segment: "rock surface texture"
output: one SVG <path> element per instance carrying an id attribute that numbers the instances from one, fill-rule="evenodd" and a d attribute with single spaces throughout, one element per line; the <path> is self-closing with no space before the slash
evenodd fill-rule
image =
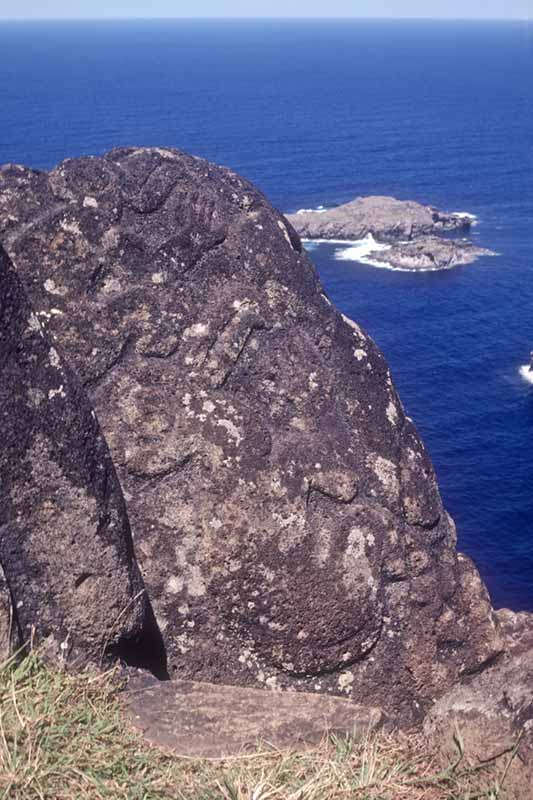
<path id="1" fill-rule="evenodd" d="M 467 753 L 480 764 L 505 752 L 510 753 L 517 748 L 505 785 L 506 789 L 505 798 L 527 800 L 533 796 L 533 615 L 502 610 L 497 613 L 501 631 L 506 640 L 505 651 L 492 668 L 470 678 L 444 695 L 429 713 L 424 723 L 424 731 L 431 737 L 440 741 L 445 749 L 451 744 L 454 730 L 458 727 L 464 740 Z"/>
<path id="2" fill-rule="evenodd" d="M 10 655 L 14 641 L 13 619 L 14 620 L 11 596 L 3 570 L 0 564 L 0 663 L 4 662 Z"/>
<path id="3" fill-rule="evenodd" d="M 400 269 L 417 270 L 436 270 L 449 269 L 459 265 L 463 265 L 472 263 L 482 256 L 496 255 L 493 251 L 478 247 L 467 240 L 457 240 L 441 238 L 436 236 L 424 236 L 413 241 L 401 242 L 391 245 L 389 249 L 372 252 L 367 256 L 370 260 Z"/>
<path id="4" fill-rule="evenodd" d="M 97 411 L 125 492 L 137 555 L 167 649 L 170 673 L 177 678 L 333 693 L 371 701 L 407 722 L 418 717 L 459 679 L 482 671 L 504 647 L 486 591 L 471 560 L 455 552 L 455 526 L 443 508 L 431 464 L 412 423 L 404 414 L 385 361 L 366 333 L 332 307 L 292 226 L 250 184 L 228 170 L 170 149 L 121 149 L 102 157 L 65 161 L 48 174 L 10 165 L 0 169 L 0 234 L 25 285 L 44 330 L 77 371 Z"/>
<path id="5" fill-rule="evenodd" d="M 322 211 L 304 211 L 288 215 L 287 218 L 302 237 L 312 239 L 330 239 L 359 240 L 371 233 L 378 242 L 395 242 L 399 240 L 410 240 L 417 237 L 448 232 L 468 231 L 473 220 L 467 215 L 443 212 L 431 206 L 425 206 L 413 201 L 403 201 L 390 197 L 371 196 L 357 198 L 340 206 Z"/>
<path id="6" fill-rule="evenodd" d="M 293 751 L 318 744 L 328 735 L 350 736 L 358 740 L 379 727 L 383 717 L 379 709 L 360 706 L 345 699 L 305 693 L 284 692 L 273 695 L 270 691 L 183 681 L 158 682 L 137 679 L 130 682 L 124 700 L 130 719 L 149 741 L 182 757 L 218 758 L 238 755 L 247 751 L 256 752 L 259 743 L 262 748 Z"/>
<path id="7" fill-rule="evenodd" d="M 41 326 L 4 251 L 0 249 L 0 424 L 2 432 L 0 455 L 0 651 L 8 649 L 9 641 L 17 633 L 19 645 L 32 639 L 54 658 L 64 658 L 79 664 L 100 663 L 110 649 L 141 635 L 146 609 L 142 582 L 134 557 L 125 506 L 111 459 L 90 405 Z"/>

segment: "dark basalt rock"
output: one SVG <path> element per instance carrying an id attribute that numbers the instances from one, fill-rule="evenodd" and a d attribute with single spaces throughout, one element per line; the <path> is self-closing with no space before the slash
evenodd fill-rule
<path id="1" fill-rule="evenodd" d="M 127 514 L 111 459 L 92 409 L 39 322 L 4 251 L 0 247 L 0 423 L 3 437 L 0 452 L 0 653 L 6 654 L 15 635 L 19 644 L 34 641 L 49 657 L 64 659 L 79 665 L 100 663 L 113 649 L 118 651 L 125 640 L 141 639 L 147 608 L 142 581 L 133 554 Z"/>
<path id="2" fill-rule="evenodd" d="M 452 750 L 455 731 L 460 731 L 470 760 L 480 766 L 501 754 L 506 754 L 508 762 L 512 753 L 516 751 L 505 781 L 505 797 L 518 800 L 530 800 L 533 788 L 533 615 L 502 610 L 496 613 L 505 641 L 505 651 L 490 669 L 474 675 L 453 688 L 437 701 L 424 722 L 424 733 L 441 744 L 443 750 Z"/>
<path id="3" fill-rule="evenodd" d="M 0 664 L 4 663 L 9 657 L 16 642 L 14 626 L 14 617 L 11 594 L 2 568 L 0 564 Z"/>
<path id="4" fill-rule="evenodd" d="M 97 411 L 125 493 L 138 556 L 175 677 L 252 686 L 285 687 L 365 698 L 406 722 L 418 717 L 460 677 L 483 669 L 503 648 L 486 590 L 470 560 L 455 551 L 455 527 L 442 505 L 432 466 L 412 422 L 404 414 L 385 361 L 366 333 L 332 307 L 293 228 L 251 185 L 230 171 L 170 149 L 123 149 L 101 157 L 65 161 L 48 174 L 10 165 L 0 170 L 0 232 L 48 336 L 75 367 Z"/>

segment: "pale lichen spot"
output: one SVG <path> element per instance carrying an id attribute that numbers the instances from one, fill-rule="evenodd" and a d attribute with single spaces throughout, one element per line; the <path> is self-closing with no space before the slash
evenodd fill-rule
<path id="1" fill-rule="evenodd" d="M 49 360 L 51 365 L 55 368 L 59 368 L 60 366 L 60 359 L 59 355 L 57 351 L 54 347 L 51 347 L 49 353 Z"/>
<path id="2" fill-rule="evenodd" d="M 192 639 L 188 633 L 183 633 L 178 636 L 176 640 L 178 648 L 181 654 L 185 654 L 190 651 L 193 643 Z"/>
<path id="3" fill-rule="evenodd" d="M 237 299 L 233 301 L 232 306 L 234 309 L 238 311 L 243 309 L 247 309 L 250 305 L 250 299 L 248 298 L 244 298 L 242 299 Z"/>
<path id="4" fill-rule="evenodd" d="M 243 439 L 241 432 L 237 426 L 230 420 L 226 419 L 220 419 L 217 423 L 217 427 L 221 427 L 227 430 L 228 434 L 234 441 L 236 446 L 239 446 Z"/>
<path id="5" fill-rule="evenodd" d="M 361 588 L 364 584 L 369 585 L 369 578 L 371 578 L 371 566 L 365 551 L 365 539 L 366 531 L 362 528 L 354 526 L 350 530 L 348 534 L 345 548 L 342 559 L 343 572 L 342 577 L 343 582 L 347 589 Z"/>
<path id="6" fill-rule="evenodd" d="M 45 399 L 45 395 L 41 390 L 31 387 L 28 390 L 28 395 L 31 402 L 34 407 L 38 408 Z"/>
<path id="7" fill-rule="evenodd" d="M 321 527 L 318 532 L 316 550 L 316 556 L 320 567 L 325 567 L 330 557 L 331 543 L 331 532 L 326 528 Z"/>
<path id="8" fill-rule="evenodd" d="M 312 372 L 308 377 L 308 384 L 311 391 L 317 390 L 316 389 L 320 386 L 319 385 L 316 379 L 317 378 L 317 374 L 316 372 Z"/>
<path id="9" fill-rule="evenodd" d="M 195 564 L 189 566 L 187 581 L 187 586 L 188 594 L 193 597 L 200 597 L 206 594 L 207 589 L 206 584 L 199 566 Z"/>
<path id="10" fill-rule="evenodd" d="M 55 284 L 54 280 L 48 278 L 44 283 L 44 287 L 47 292 L 51 294 L 63 296 L 68 292 L 64 287 L 60 287 Z"/>
<path id="11" fill-rule="evenodd" d="M 184 329 L 183 336 L 185 339 L 198 338 L 205 336 L 209 330 L 209 323 L 196 323 Z"/>
<path id="12" fill-rule="evenodd" d="M 91 196 L 85 196 L 83 200 L 83 207 L 86 208 L 98 208 L 98 202 L 96 198 Z"/>
<path id="13" fill-rule="evenodd" d="M 159 614 L 155 614 L 157 624 L 160 631 L 160 632 L 164 632 L 167 629 L 169 624 L 168 619 L 165 618 Z"/>
<path id="14" fill-rule="evenodd" d="M 28 318 L 28 330 L 38 333 L 42 336 L 44 335 L 40 322 L 35 314 L 31 313 Z"/>
<path id="15" fill-rule="evenodd" d="M 307 430 L 307 423 L 305 419 L 300 417 L 293 417 L 290 422 L 291 427 L 302 432 Z"/>
<path id="16" fill-rule="evenodd" d="M 399 495 L 399 482 L 397 474 L 397 470 L 395 464 L 389 460 L 381 456 L 369 456 L 368 462 L 368 466 L 372 468 L 374 473 L 389 495 L 395 498 Z"/>
<path id="17" fill-rule="evenodd" d="M 396 426 L 398 418 L 398 413 L 395 405 L 391 400 L 387 407 L 386 411 L 386 415 L 391 425 Z"/>
<path id="18" fill-rule="evenodd" d="M 61 219 L 60 226 L 65 232 L 72 233 L 75 235 L 80 236 L 82 235 L 82 232 L 77 221 L 73 220 Z"/>
<path id="19" fill-rule="evenodd" d="M 363 334 L 362 330 L 359 325 L 352 320 L 352 319 L 347 316 L 343 314 L 341 314 L 342 318 L 346 324 L 348 324 L 355 332 L 361 336 L 363 336 Z"/>
<path id="20" fill-rule="evenodd" d="M 341 673 L 338 679 L 338 686 L 340 690 L 349 693 L 353 684 L 354 680 L 354 674 L 350 671 L 346 671 Z"/>
<path id="21" fill-rule="evenodd" d="M 64 398 L 66 398 L 66 394 L 62 385 L 57 389 L 53 389 L 49 390 L 48 395 L 48 397 L 50 400 L 57 396 Z"/>
<path id="22" fill-rule="evenodd" d="M 292 243 L 289 234 L 285 225 L 281 220 L 277 221 L 278 226 L 283 233 L 286 240 L 291 247 L 292 249 Z"/>
<path id="23" fill-rule="evenodd" d="M 152 283 L 156 285 L 159 285 L 164 284 L 167 278 L 167 273 L 162 271 L 160 272 L 156 272 L 152 274 L 151 279 Z"/>
<path id="24" fill-rule="evenodd" d="M 367 354 L 365 350 L 359 348 L 354 350 L 354 354 L 355 358 L 359 361 L 361 361 L 365 358 L 366 358 Z"/>
<path id="25" fill-rule="evenodd" d="M 176 576 L 171 576 L 166 584 L 166 591 L 171 594 L 176 594 L 180 593 L 183 589 L 183 578 Z"/>

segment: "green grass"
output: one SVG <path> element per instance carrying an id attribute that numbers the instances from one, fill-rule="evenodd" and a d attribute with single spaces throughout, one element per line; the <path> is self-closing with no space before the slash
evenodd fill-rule
<path id="1" fill-rule="evenodd" d="M 456 763 L 443 766 L 419 736 L 376 734 L 361 742 L 330 737 L 318 747 L 297 755 L 271 751 L 218 761 L 180 759 L 149 746 L 129 725 L 122 714 L 119 698 L 120 688 L 114 673 L 73 675 L 47 668 L 35 654 L 18 660 L 14 658 L 0 667 L 0 800 L 158 800 L 163 797 L 178 800 L 393 800 L 501 800 L 506 797 L 500 786 L 513 753 L 480 769 L 471 768 L 458 738 Z"/>

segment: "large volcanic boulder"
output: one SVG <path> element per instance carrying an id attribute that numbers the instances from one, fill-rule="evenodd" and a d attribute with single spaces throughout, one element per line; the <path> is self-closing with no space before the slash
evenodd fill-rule
<path id="1" fill-rule="evenodd" d="M 431 464 L 411 420 L 405 417 L 384 358 L 364 331 L 332 307 L 293 228 L 252 186 L 232 172 L 173 150 L 121 149 L 104 156 L 65 161 L 48 174 L 10 165 L 0 170 L 0 234 L 31 297 L 42 327 L 75 367 L 97 411 L 124 489 L 138 557 L 175 676 L 254 686 L 288 687 L 368 698 L 407 721 L 419 716 L 461 676 L 481 671 L 503 648 L 487 593 L 471 561 L 455 551 L 455 527 L 442 505 Z"/>
<path id="2" fill-rule="evenodd" d="M 112 651 L 141 638 L 148 610 L 141 577 L 135 561 L 125 506 L 109 453 L 94 414 L 82 391 L 45 334 L 4 251 L 0 247 L 0 425 L 2 432 L 0 459 L 0 654 L 5 654 L 13 634 L 17 632 L 20 644 L 31 640 L 42 647 L 49 656 L 81 665 L 89 662 L 98 664 Z"/>

